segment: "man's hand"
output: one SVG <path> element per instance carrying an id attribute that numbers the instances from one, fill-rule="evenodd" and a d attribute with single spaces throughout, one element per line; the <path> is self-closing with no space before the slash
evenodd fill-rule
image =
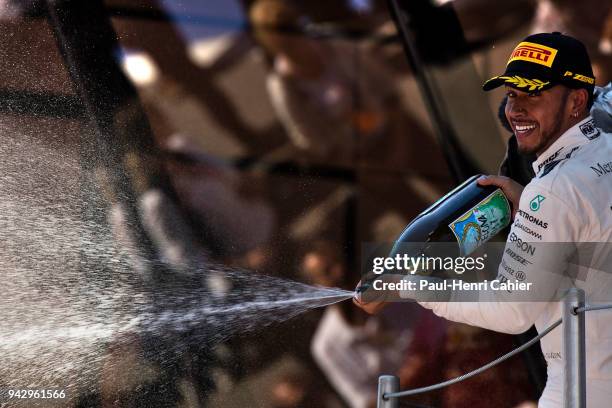
<path id="1" fill-rule="evenodd" d="M 516 212 L 519 207 L 520 199 L 524 187 L 508 177 L 502 176 L 489 175 L 481 177 L 477 180 L 478 184 L 483 186 L 492 185 L 496 186 L 502 189 L 503 192 L 510 202 L 512 207 L 512 219 L 514 219 Z"/>
<path id="2" fill-rule="evenodd" d="M 384 296 L 380 296 L 379 298 L 366 302 L 363 298 L 362 293 L 357 291 L 360 287 L 362 283 L 360 280 L 355 289 L 355 294 L 353 298 L 353 303 L 369 314 L 376 314 L 386 306 L 388 302 L 385 301 Z M 368 299 L 370 299 L 372 290 L 370 287 L 366 290 L 369 291 L 368 295 Z"/>

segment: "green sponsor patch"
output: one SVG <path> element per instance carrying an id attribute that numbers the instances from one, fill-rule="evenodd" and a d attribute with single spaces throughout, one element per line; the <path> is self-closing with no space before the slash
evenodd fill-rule
<path id="1" fill-rule="evenodd" d="M 545 197 L 541 195 L 537 194 L 530 202 L 530 209 L 535 212 L 539 210 L 542 202 L 545 200 Z"/>

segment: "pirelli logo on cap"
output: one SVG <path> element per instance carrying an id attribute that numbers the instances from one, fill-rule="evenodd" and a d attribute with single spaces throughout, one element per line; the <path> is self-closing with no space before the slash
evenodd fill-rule
<path id="1" fill-rule="evenodd" d="M 529 42 L 521 42 L 514 50 L 511 55 L 508 64 L 513 61 L 518 60 L 522 60 L 546 66 L 551 67 L 557 53 L 556 49 L 541 45 Z"/>
<path id="2" fill-rule="evenodd" d="M 564 78 L 567 77 L 571 77 L 572 79 L 587 83 L 587 84 L 591 84 L 591 85 L 595 83 L 595 79 L 581 74 L 576 74 L 570 71 L 566 71 L 563 76 Z"/>

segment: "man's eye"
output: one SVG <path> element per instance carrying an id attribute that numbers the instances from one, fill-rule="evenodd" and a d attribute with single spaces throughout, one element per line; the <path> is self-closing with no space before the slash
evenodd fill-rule
<path id="1" fill-rule="evenodd" d="M 535 92 L 529 93 L 529 96 L 532 97 L 539 97 L 541 94 L 541 92 L 537 91 Z"/>
<path id="2" fill-rule="evenodd" d="M 515 92 L 511 91 L 507 91 L 506 94 L 507 97 L 510 98 L 514 98 L 516 96 Z"/>

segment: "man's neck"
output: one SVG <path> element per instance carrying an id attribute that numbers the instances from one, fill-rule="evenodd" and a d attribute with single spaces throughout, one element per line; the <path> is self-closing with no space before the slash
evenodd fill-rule
<path id="1" fill-rule="evenodd" d="M 569 121 L 569 125 L 562 133 L 562 134 L 566 132 L 567 130 L 571 128 L 585 119 L 589 116 L 589 112 L 584 111 L 580 116 L 579 114 L 576 118 L 572 117 L 571 117 Z"/>
<path id="2" fill-rule="evenodd" d="M 570 129 L 588 117 L 589 113 L 586 111 L 576 117 L 571 116 L 560 131 L 557 137 L 550 141 L 541 151 L 536 153 L 536 157 L 539 157 L 545 152 L 562 136 Z"/>

